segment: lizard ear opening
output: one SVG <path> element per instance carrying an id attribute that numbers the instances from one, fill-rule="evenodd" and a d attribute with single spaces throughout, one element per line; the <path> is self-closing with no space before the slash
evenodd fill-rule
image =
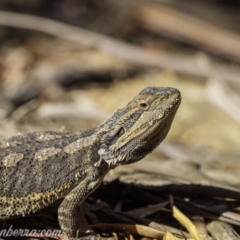
<path id="1" fill-rule="evenodd" d="M 114 142 L 115 144 L 117 140 L 125 133 L 125 129 L 122 127 L 116 132 L 117 133 L 113 135 L 110 140 L 110 145 L 114 144 Z"/>
<path id="2" fill-rule="evenodd" d="M 125 132 L 125 130 L 122 126 L 117 133 L 116 136 L 121 137 Z"/>

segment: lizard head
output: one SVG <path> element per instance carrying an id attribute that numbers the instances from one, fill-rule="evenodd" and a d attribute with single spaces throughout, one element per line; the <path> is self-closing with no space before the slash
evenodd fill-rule
<path id="1" fill-rule="evenodd" d="M 179 91 L 174 88 L 169 88 L 149 87 L 144 89 L 125 107 L 117 111 L 110 120 L 106 122 L 106 131 L 101 140 L 100 148 L 98 152 L 102 160 L 112 167 L 119 165 L 128 164 L 138 161 L 144 157 L 158 146 L 166 136 L 170 128 L 176 112 L 181 102 L 181 96 Z"/>

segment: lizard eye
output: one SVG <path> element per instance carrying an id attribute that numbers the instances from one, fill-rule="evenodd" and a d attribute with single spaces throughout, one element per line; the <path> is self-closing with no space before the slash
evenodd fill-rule
<path id="1" fill-rule="evenodd" d="M 148 103 L 140 103 L 140 107 L 145 109 L 148 105 L 146 104 Z"/>

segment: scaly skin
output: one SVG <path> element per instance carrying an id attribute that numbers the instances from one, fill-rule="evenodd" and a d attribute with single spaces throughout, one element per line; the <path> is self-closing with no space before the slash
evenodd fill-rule
<path id="1" fill-rule="evenodd" d="M 58 217 L 62 232 L 72 239 L 76 236 L 78 225 L 76 214 L 76 208 L 98 187 L 109 170 L 114 168 L 119 165 L 129 164 L 138 161 L 154 150 L 166 136 L 170 128 L 176 112 L 181 102 L 181 96 L 179 90 L 172 88 L 168 88 L 148 87 L 143 90 L 130 102 L 122 109 L 118 110 L 108 121 L 93 129 L 75 133 L 65 133 L 49 131 L 23 134 L 0 140 L 0 218 L 5 219 L 12 216 L 19 215 L 24 215 L 37 211 L 59 199 L 64 198 L 59 208 Z M 94 235 L 81 238 L 83 239 L 102 239 Z"/>

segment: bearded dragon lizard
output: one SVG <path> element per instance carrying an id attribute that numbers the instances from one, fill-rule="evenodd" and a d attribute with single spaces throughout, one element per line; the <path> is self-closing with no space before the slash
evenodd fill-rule
<path id="1" fill-rule="evenodd" d="M 94 129 L 73 133 L 68 133 L 49 131 L 37 132 L 22 134 L 8 138 L 0 139 L 0 219 L 4 219 L 19 215 L 26 215 L 37 211 L 51 204 L 58 199 L 64 198 L 58 210 L 58 219 L 62 232 L 71 239 L 75 239 L 78 226 L 76 211 L 77 207 L 99 186 L 106 174 L 117 166 L 133 163 L 143 158 L 157 147 L 166 136 L 170 128 L 176 112 L 181 102 L 181 96 L 179 91 L 174 88 L 149 87 L 142 90 L 139 94 L 123 108 L 115 112 L 111 118 Z M 92 239 L 103 239 L 93 235 L 79 238 L 83 240 Z"/>

